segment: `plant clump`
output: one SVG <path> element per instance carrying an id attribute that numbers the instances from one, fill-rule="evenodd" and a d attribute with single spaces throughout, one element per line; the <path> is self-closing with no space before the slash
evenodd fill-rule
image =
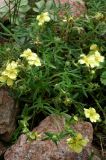
<path id="1" fill-rule="evenodd" d="M 105 88 L 106 84 L 106 40 L 106 23 L 105 0 L 98 2 L 98 0 L 84 0 L 87 7 L 87 12 L 79 17 L 74 16 L 71 11 L 69 4 L 58 4 L 51 0 L 46 2 L 42 0 L 33 3 L 33 5 L 28 4 L 30 9 L 24 13 L 26 13 L 22 19 L 15 23 L 18 19 L 14 16 L 14 21 L 9 20 L 9 25 L 5 26 L 4 23 L 0 23 L 2 31 L 0 36 L 6 39 L 8 43 L 3 44 L 0 48 L 0 86 L 9 88 L 9 92 L 14 99 L 18 101 L 22 112 L 19 118 L 19 124 L 13 137 L 15 141 L 22 131 L 31 139 L 39 137 L 38 134 L 31 131 L 35 124 L 37 124 L 45 117 L 50 114 L 67 115 L 71 117 L 69 122 L 71 125 L 74 121 L 76 123 L 82 120 L 87 120 L 93 123 L 94 129 L 94 142 L 100 148 L 100 142 L 102 138 L 102 152 L 105 147 L 106 129 L 106 92 Z M 53 141 L 56 144 L 63 138 L 68 135 L 67 144 L 72 151 L 80 153 L 89 141 L 79 133 L 76 133 L 68 124 L 68 128 L 65 128 L 64 132 L 59 134 L 51 133 L 45 133 L 44 139 L 48 139 Z M 20 15 L 20 6 L 19 10 L 13 15 Z M 60 15 L 61 10 L 63 10 L 65 14 Z M 13 14 L 8 14 L 11 18 Z M 25 7 L 27 4 L 25 0 Z"/>

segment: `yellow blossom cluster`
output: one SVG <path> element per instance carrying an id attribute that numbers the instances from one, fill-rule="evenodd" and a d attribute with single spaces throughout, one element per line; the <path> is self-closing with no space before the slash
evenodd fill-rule
<path id="1" fill-rule="evenodd" d="M 46 22 L 49 22 L 50 20 L 49 13 L 47 12 L 43 12 L 45 13 L 40 13 L 42 14 L 38 15 L 36 19 L 38 20 L 38 25 L 41 26 Z"/>
<path id="2" fill-rule="evenodd" d="M 96 44 L 92 44 L 90 47 L 90 51 L 98 51 L 99 49 L 97 45 Z"/>
<path id="3" fill-rule="evenodd" d="M 84 107 L 84 113 L 86 118 L 89 118 L 91 122 L 95 122 L 100 120 L 100 116 L 97 112 L 96 114 L 96 110 L 94 108 L 90 107 L 89 109 L 85 109 Z"/>
<path id="4" fill-rule="evenodd" d="M 77 153 L 80 153 L 87 144 L 89 141 L 87 138 L 83 138 L 83 137 L 79 132 L 76 136 L 71 138 L 67 139 L 67 143 L 70 149 Z"/>
<path id="5" fill-rule="evenodd" d="M 96 20 L 100 20 L 103 19 L 104 15 L 102 13 L 98 12 L 97 12 L 94 17 Z"/>
<path id="6" fill-rule="evenodd" d="M 14 61 L 10 62 L 12 63 L 7 63 L 6 68 L 1 74 L 0 78 L 0 82 L 2 83 L 6 83 L 8 86 L 12 86 L 17 77 L 18 73 L 18 63 Z"/>
<path id="7" fill-rule="evenodd" d="M 19 66 L 19 62 L 21 62 L 20 60 L 16 62 L 14 61 L 13 61 L 10 63 L 8 62 L 5 69 L 1 72 L 0 78 L 0 82 L 3 84 L 8 84 L 6 85 L 11 86 L 15 83 L 14 82 L 17 78 L 19 71 L 19 67 L 20 69 L 21 63 Z M 24 57 L 28 62 L 28 64 L 32 66 L 33 65 L 37 66 L 41 66 L 41 63 L 39 58 L 36 53 L 34 53 L 30 50 L 32 49 L 26 49 L 20 56 L 20 57 Z"/>
<path id="8" fill-rule="evenodd" d="M 101 62 L 104 62 L 104 56 L 102 56 L 98 50 L 98 48 L 96 44 L 92 44 L 90 47 L 90 51 L 88 55 L 82 54 L 81 53 L 80 58 L 78 62 L 81 64 L 85 64 L 87 67 L 96 68 L 94 67 L 99 67 Z"/>
<path id="9" fill-rule="evenodd" d="M 37 66 L 41 66 L 41 63 L 39 58 L 36 53 L 32 52 L 31 49 L 29 49 L 29 48 L 25 50 L 20 56 L 20 57 L 24 57 L 28 62 L 28 64 L 32 66 L 33 65 Z"/>

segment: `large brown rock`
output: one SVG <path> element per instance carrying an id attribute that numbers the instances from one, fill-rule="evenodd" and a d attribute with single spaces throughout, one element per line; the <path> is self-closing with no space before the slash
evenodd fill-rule
<path id="1" fill-rule="evenodd" d="M 83 153 L 77 154 L 71 151 L 68 147 L 66 143 L 66 138 L 65 138 L 59 142 L 57 146 L 51 141 L 49 140 L 44 140 L 46 141 L 40 140 L 35 140 L 31 141 L 27 140 L 27 139 L 26 135 L 21 135 L 16 143 L 17 144 L 15 144 L 7 150 L 4 156 L 4 159 L 7 160 L 88 160 L 88 156 L 91 152 L 91 144 L 93 137 L 93 129 L 91 124 L 87 122 L 80 122 L 73 126 L 73 127 L 76 131 L 81 133 L 83 136 L 88 138 L 89 139 L 89 143 L 88 144 L 82 152 Z M 65 119 L 63 117 L 55 116 L 49 116 L 41 122 L 39 126 L 34 129 L 34 131 L 36 131 L 42 135 L 40 136 L 42 136 L 44 132 L 50 131 L 55 132 L 61 132 L 64 128 L 65 123 Z"/>
<path id="2" fill-rule="evenodd" d="M 12 134 L 15 128 L 16 117 L 18 110 L 18 106 L 15 102 L 12 97 L 9 96 L 9 92 L 7 90 L 3 89 L 1 89 L 0 92 L 0 138 L 4 140 L 5 141 L 9 141 L 10 137 L 11 139 L 11 134 Z"/>

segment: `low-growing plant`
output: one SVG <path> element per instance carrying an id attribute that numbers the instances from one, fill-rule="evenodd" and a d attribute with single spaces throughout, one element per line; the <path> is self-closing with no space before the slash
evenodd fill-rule
<path id="1" fill-rule="evenodd" d="M 59 7 L 49 2 L 49 10 L 46 3 L 41 5 L 42 1 L 35 3 L 36 7 L 32 9 L 36 12 L 32 14 L 34 15 L 28 17 L 25 22 L 12 28 L 11 27 L 11 31 L 2 24 L 0 25 L 4 31 L 2 34 L 9 36 L 9 40 L 13 43 L 8 48 L 6 43 L 1 48 L 1 61 L 3 61 L 1 71 L 0 81 L 1 86 L 6 86 L 10 88 L 10 93 L 13 97 L 19 101 L 20 107 L 28 106 L 28 111 L 31 116 L 30 123 L 34 123 L 32 119 L 36 117 L 37 114 L 42 113 L 45 115 L 56 113 L 65 112 L 71 115 L 76 114 L 83 119 L 88 118 L 91 122 L 95 122 L 99 121 L 98 125 L 93 125 L 96 131 L 94 136 L 100 135 L 99 127 L 102 131 L 101 135 L 106 133 L 106 100 L 105 96 L 106 74 L 106 59 L 105 61 L 106 45 L 105 41 L 106 39 L 106 14 L 104 11 L 104 7 L 105 1 L 99 2 L 95 0 L 92 2 L 89 0 L 89 3 L 87 0 L 88 12 L 84 15 L 78 18 L 72 16 L 69 5 L 64 6 L 65 14 L 61 15 L 59 13 Z M 26 123 L 27 119 L 24 117 L 22 122 L 22 126 L 23 130 L 29 134 L 31 130 L 24 128 L 24 122 Z M 52 135 L 52 133 L 46 135 L 49 139 Z M 75 140 L 80 138 L 82 139 L 80 134 Z M 68 143 L 70 147 L 71 139 L 69 139 Z M 103 146 L 105 143 L 103 141 Z"/>

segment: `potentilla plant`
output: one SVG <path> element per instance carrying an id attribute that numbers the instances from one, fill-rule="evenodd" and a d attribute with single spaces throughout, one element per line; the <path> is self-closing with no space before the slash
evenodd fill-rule
<path id="1" fill-rule="evenodd" d="M 104 6 L 99 7 L 96 11 L 98 2 L 95 0 L 97 2 L 92 5 L 87 2 L 88 6 L 90 5 L 88 12 L 84 16 L 78 17 L 73 17 L 73 16 L 68 8 L 64 6 L 65 14 L 62 15 L 58 14 L 60 9 L 53 5 L 53 8 L 50 6 L 49 10 L 44 3 L 42 8 L 37 1 L 37 8 L 33 8 L 36 13 L 32 16 L 30 15 L 26 20 L 24 24 L 24 22 L 18 26 L 14 27 L 11 31 L 2 25 L 1 25 L 7 36 L 10 35 L 12 41 L 12 45 L 7 52 L 7 47 L 1 48 L 0 53 L 0 60 L 6 59 L 5 60 L 0 73 L 0 86 L 9 86 L 11 95 L 18 100 L 22 109 L 27 103 L 30 115 L 36 119 L 38 113 L 42 113 L 45 115 L 53 113 L 66 112 L 69 114 L 78 114 L 84 119 L 90 120 L 95 127 L 95 122 L 99 122 L 98 124 L 102 130 L 106 131 L 106 111 L 105 107 L 106 101 L 105 95 L 106 75 L 106 61 L 105 56 L 106 50 L 106 46 L 105 42 L 106 36 L 105 30 L 106 26 L 106 22 L 105 13 L 99 10 Z M 79 133 L 74 137 L 66 141 L 70 148 L 73 148 L 79 153 L 87 143 L 87 142 Z M 79 141 L 78 147 L 74 145 L 78 139 Z M 25 131 L 30 131 L 25 128 L 24 132 Z"/>

